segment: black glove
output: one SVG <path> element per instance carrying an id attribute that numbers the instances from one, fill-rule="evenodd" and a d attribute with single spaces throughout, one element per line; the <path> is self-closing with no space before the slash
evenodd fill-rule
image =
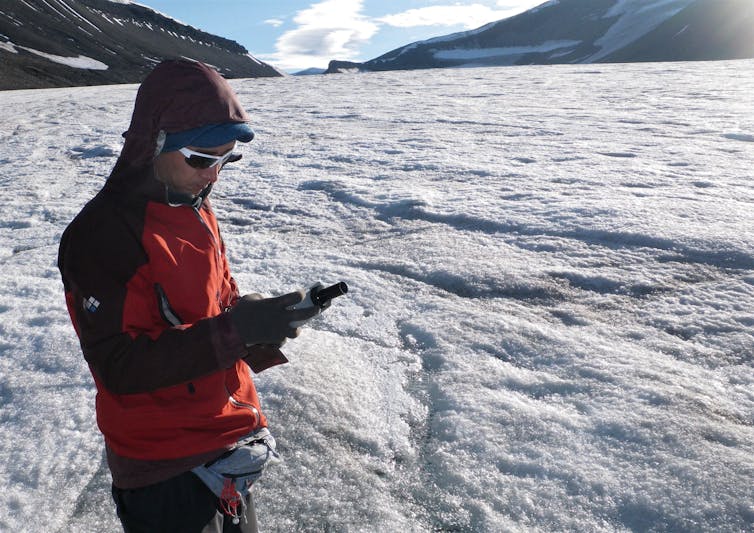
<path id="1" fill-rule="evenodd" d="M 290 309 L 288 308 L 302 302 L 305 297 L 305 292 L 301 290 L 277 297 L 260 299 L 259 295 L 253 294 L 243 296 L 229 312 L 233 323 L 247 346 L 260 344 L 281 345 L 288 338 L 296 338 L 301 330 L 292 323 L 303 322 L 319 313 L 319 308 Z"/>

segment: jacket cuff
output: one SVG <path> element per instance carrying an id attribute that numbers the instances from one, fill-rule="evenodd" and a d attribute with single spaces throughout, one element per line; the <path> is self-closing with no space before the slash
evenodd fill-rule
<path id="1" fill-rule="evenodd" d="M 289 362 L 278 346 L 270 345 L 256 345 L 248 347 L 248 356 L 243 359 L 251 369 L 257 374 L 273 366 Z"/>
<path id="2" fill-rule="evenodd" d="M 225 369 L 230 368 L 240 359 L 247 355 L 247 349 L 239 333 L 232 322 L 231 317 L 229 313 L 224 313 L 212 320 L 212 339 L 215 355 L 220 369 Z"/>

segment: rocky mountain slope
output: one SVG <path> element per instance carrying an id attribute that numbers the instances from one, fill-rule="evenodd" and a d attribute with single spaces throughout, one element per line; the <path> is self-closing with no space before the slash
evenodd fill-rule
<path id="1" fill-rule="evenodd" d="M 154 65 L 165 58 L 186 57 L 202 61 L 215 67 L 225 76 L 231 78 L 281 76 L 279 70 L 252 57 L 245 48 L 233 41 L 212 35 L 177 21 L 141 5 L 124 0 L 3 0 L 0 4 L 0 89 L 38 88 L 139 82 Z"/>
<path id="2" fill-rule="evenodd" d="M 483 26 L 475 30 L 448 35 L 410 44 L 363 63 L 335 61 L 330 63 L 328 73 L 358 70 L 370 71 L 454 67 L 571 63 L 670 61 L 684 61 L 749 58 L 754 57 L 754 0 L 552 0 L 522 14 Z"/>

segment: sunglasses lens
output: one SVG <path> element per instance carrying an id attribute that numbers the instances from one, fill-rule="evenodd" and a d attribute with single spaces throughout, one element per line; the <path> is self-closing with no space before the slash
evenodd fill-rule
<path id="1" fill-rule="evenodd" d="M 213 158 L 208 158 L 195 155 L 190 155 L 192 156 L 186 158 L 187 164 L 193 168 L 202 169 L 208 168 L 214 164 L 217 160 Z"/>
<path id="2" fill-rule="evenodd" d="M 203 154 L 199 152 L 195 152 L 187 148 L 180 148 L 179 150 L 184 157 L 186 164 L 195 169 L 206 169 L 218 165 L 221 169 L 227 161 L 236 161 L 240 159 L 240 155 L 234 154 L 230 151 L 221 156 L 215 156 L 208 154 Z"/>

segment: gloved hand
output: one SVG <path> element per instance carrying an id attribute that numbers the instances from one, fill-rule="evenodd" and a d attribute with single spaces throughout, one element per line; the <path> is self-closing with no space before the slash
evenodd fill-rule
<path id="1" fill-rule="evenodd" d="M 252 294 L 243 296 L 230 311 L 231 319 L 246 345 L 268 344 L 273 345 L 281 345 L 288 338 L 294 338 L 299 335 L 300 330 L 295 323 L 303 323 L 320 312 L 317 306 L 300 309 L 288 309 L 302 302 L 305 297 L 305 292 L 301 290 L 281 296 L 272 298 L 262 298 L 258 295 Z"/>
<path id="2" fill-rule="evenodd" d="M 305 309 L 316 308 L 318 311 L 317 315 L 322 309 L 322 307 L 315 304 L 312 298 L 312 291 L 316 291 L 322 288 L 324 286 L 319 282 L 318 282 L 306 292 L 302 301 L 291 307 L 297 309 Z M 293 322 L 291 325 L 295 327 L 300 327 L 306 323 L 309 319 Z"/>

